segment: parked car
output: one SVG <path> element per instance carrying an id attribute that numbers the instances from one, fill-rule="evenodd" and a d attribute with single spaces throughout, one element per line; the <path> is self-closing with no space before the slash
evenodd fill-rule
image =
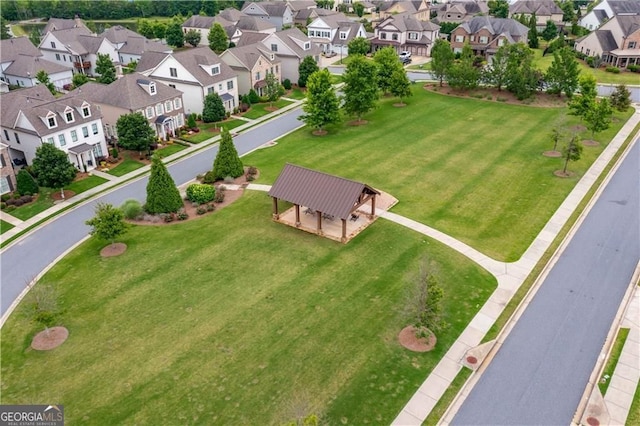
<path id="1" fill-rule="evenodd" d="M 411 58 L 412 55 L 411 52 L 407 51 L 402 51 L 399 55 L 400 60 L 406 59 L 407 58 Z"/>
<path id="2" fill-rule="evenodd" d="M 327 58 L 329 58 L 333 57 L 337 55 L 336 52 L 332 51 L 328 51 L 330 52 L 324 52 L 324 56 Z"/>
<path id="3" fill-rule="evenodd" d="M 401 58 L 400 60 L 403 65 L 407 65 L 411 63 L 412 61 L 411 57 L 403 57 L 405 58 Z"/>

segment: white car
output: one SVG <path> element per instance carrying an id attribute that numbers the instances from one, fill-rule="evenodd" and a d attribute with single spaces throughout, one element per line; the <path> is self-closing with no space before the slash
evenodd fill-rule
<path id="1" fill-rule="evenodd" d="M 407 51 L 402 51 L 399 55 L 399 57 L 401 60 L 411 58 L 412 55 L 411 52 Z"/>

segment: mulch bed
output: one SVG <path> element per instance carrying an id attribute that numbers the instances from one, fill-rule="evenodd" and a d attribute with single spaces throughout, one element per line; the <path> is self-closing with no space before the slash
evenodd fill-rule
<path id="1" fill-rule="evenodd" d="M 543 151 L 543 156 L 548 157 L 557 158 L 562 156 L 562 153 L 558 151 L 545 151 L 544 153 Z"/>
<path id="2" fill-rule="evenodd" d="M 61 194 L 59 190 L 58 190 L 51 192 L 50 197 L 55 201 L 61 201 L 62 199 Z M 75 192 L 68 190 L 64 190 L 64 198 L 65 200 L 70 198 L 74 196 Z"/>
<path id="3" fill-rule="evenodd" d="M 118 256 L 124 253 L 127 249 L 127 245 L 123 243 L 112 243 L 102 249 L 100 252 L 101 257 L 113 257 Z"/>
<path id="4" fill-rule="evenodd" d="M 369 122 L 366 120 L 362 119 L 360 120 L 354 120 L 349 122 L 348 125 L 353 126 L 358 126 L 365 125 Z"/>
<path id="5" fill-rule="evenodd" d="M 326 130 L 322 129 L 315 129 L 317 130 L 313 130 L 312 133 L 315 136 L 323 136 L 327 134 L 328 132 Z"/>
<path id="6" fill-rule="evenodd" d="M 555 172 L 554 170 L 554 175 L 558 177 L 564 178 L 568 178 L 576 175 L 574 174 L 576 173 L 570 171 L 564 172 L 561 170 L 556 170 Z"/>
<path id="7" fill-rule="evenodd" d="M 429 338 L 421 338 L 416 336 L 416 328 L 411 325 L 402 329 L 398 336 L 400 344 L 407 349 L 416 352 L 426 352 L 430 351 L 435 347 L 437 340 L 434 334 L 429 332 Z"/>
<path id="8" fill-rule="evenodd" d="M 599 142 L 594 140 L 586 139 L 588 140 L 583 140 L 582 143 L 585 146 L 592 147 L 599 146 Z"/>
<path id="9" fill-rule="evenodd" d="M 56 326 L 42 331 L 35 335 L 32 341 L 31 346 L 33 349 L 42 351 L 49 350 L 53 349 L 61 345 L 67 338 L 69 334 L 68 330 L 64 327 L 60 326 Z"/>
<path id="10" fill-rule="evenodd" d="M 505 90 L 499 91 L 495 88 L 487 88 L 483 87 L 467 91 L 454 89 L 446 85 L 440 87 L 438 83 L 428 83 L 423 86 L 424 89 L 441 94 L 463 98 L 470 98 L 485 101 L 539 107 L 565 107 L 567 103 L 567 99 L 565 96 L 559 97 L 558 96 L 540 92 L 536 92 L 531 99 L 518 100 L 516 96 Z"/>

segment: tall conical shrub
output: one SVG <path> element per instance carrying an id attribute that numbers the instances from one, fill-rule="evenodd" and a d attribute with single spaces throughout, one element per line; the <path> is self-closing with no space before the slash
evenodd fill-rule
<path id="1" fill-rule="evenodd" d="M 243 166 L 233 142 L 230 134 L 224 127 L 221 134 L 221 139 L 218 152 L 214 161 L 213 168 L 213 173 L 215 180 L 225 179 L 228 176 L 235 178 L 244 174 Z"/>
<path id="2" fill-rule="evenodd" d="M 16 176 L 17 188 L 18 193 L 22 195 L 33 195 L 39 193 L 39 186 L 35 180 L 27 170 L 21 169 Z"/>
<path id="3" fill-rule="evenodd" d="M 184 205 L 175 183 L 161 159 L 156 156 L 152 157 L 151 173 L 147 187 L 146 212 L 153 214 L 176 212 Z"/>

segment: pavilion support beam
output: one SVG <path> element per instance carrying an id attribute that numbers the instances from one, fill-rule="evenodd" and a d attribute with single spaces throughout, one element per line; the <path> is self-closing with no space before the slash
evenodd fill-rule
<path id="1" fill-rule="evenodd" d="M 276 197 L 272 197 L 273 199 L 273 219 L 275 220 L 279 220 L 278 204 L 278 200 Z"/>
<path id="2" fill-rule="evenodd" d="M 297 203 L 295 206 L 295 216 L 296 214 L 295 225 L 296 227 L 300 227 L 301 223 L 300 218 L 300 207 Z"/>
<path id="3" fill-rule="evenodd" d="M 317 218 L 317 234 L 319 235 L 323 235 L 322 226 L 322 213 L 318 211 L 316 212 Z"/>
<path id="4" fill-rule="evenodd" d="M 371 208 L 370 219 L 373 219 L 375 216 L 376 201 L 376 197 L 374 194 L 371 199 Z"/>
<path id="5" fill-rule="evenodd" d="M 346 219 L 341 219 L 342 223 L 342 231 L 341 242 L 344 243 L 347 241 L 346 229 L 347 227 Z"/>

